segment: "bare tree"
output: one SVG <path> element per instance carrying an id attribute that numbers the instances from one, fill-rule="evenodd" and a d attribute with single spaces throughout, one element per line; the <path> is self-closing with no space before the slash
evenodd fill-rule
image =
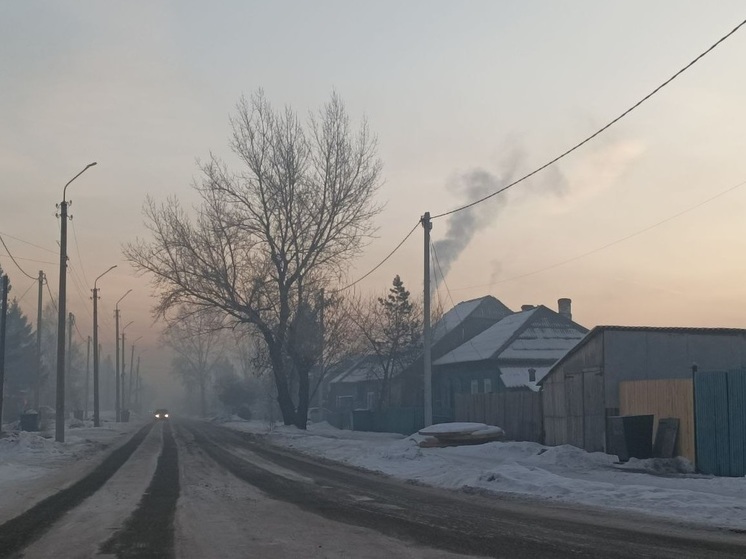
<path id="1" fill-rule="evenodd" d="M 354 132 L 343 104 L 336 94 L 304 125 L 292 110 L 274 111 L 260 90 L 248 100 L 241 99 L 232 122 L 233 133 L 231 147 L 243 165 L 243 172 L 233 173 L 213 155 L 202 167 L 202 182 L 196 186 L 202 201 L 192 220 L 174 198 L 159 205 L 150 198 L 145 205 L 146 222 L 153 238 L 126 245 L 124 253 L 138 270 L 151 273 L 160 299 L 155 313 L 161 314 L 182 303 L 221 310 L 232 322 L 251 325 L 263 340 L 277 388 L 277 400 L 285 423 L 305 428 L 309 395 L 309 372 L 317 357 L 310 352 L 314 345 L 307 340 L 308 324 L 318 319 L 317 294 L 323 286 L 341 275 L 352 258 L 359 254 L 372 232 L 372 218 L 381 210 L 373 198 L 380 184 L 381 163 L 377 156 L 377 144 L 364 123 Z"/>
<path id="2" fill-rule="evenodd" d="M 193 309 L 183 305 L 178 310 L 175 318 L 171 319 L 163 335 L 163 342 L 177 353 L 172 360 L 172 372 L 181 378 L 183 384 L 188 392 L 197 392 L 200 404 L 200 412 L 203 417 L 207 415 L 207 391 L 211 385 L 215 367 L 222 357 L 221 349 L 222 325 L 220 317 L 211 310 Z"/>

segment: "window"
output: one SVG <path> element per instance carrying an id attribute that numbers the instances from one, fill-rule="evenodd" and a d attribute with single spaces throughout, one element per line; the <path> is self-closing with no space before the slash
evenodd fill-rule
<path id="1" fill-rule="evenodd" d="M 471 394 L 478 394 L 479 392 L 479 381 L 477 380 L 472 380 L 471 383 Z"/>
<path id="2" fill-rule="evenodd" d="M 353 407 L 354 400 L 352 396 L 337 396 L 337 408 L 341 410 L 351 410 Z"/>
<path id="3" fill-rule="evenodd" d="M 491 379 L 484 379 L 483 382 L 484 393 L 491 393 L 492 391 Z"/>
<path id="4" fill-rule="evenodd" d="M 368 410 L 372 410 L 375 406 L 375 392 L 367 392 L 367 408 Z"/>

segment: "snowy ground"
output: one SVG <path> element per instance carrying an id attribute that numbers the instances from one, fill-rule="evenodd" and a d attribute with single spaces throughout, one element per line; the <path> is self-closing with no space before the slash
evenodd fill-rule
<path id="1" fill-rule="evenodd" d="M 0 445 L 0 492 L 3 496 L 0 508 L 0 523 L 22 512 L 41 500 L 76 481 L 97 466 L 109 451 L 126 441 L 144 423 L 136 421 L 129 423 L 117 423 L 103 419 L 101 427 L 94 429 L 92 421 L 71 420 L 66 430 L 64 443 L 57 443 L 54 439 L 54 424 L 50 430 L 38 432 L 13 431 L 10 425 L 4 425 Z"/>
<path id="2" fill-rule="evenodd" d="M 625 464 L 617 464 L 616 457 L 601 453 L 589 453 L 571 446 L 547 447 L 529 442 L 492 442 L 478 445 L 438 448 L 421 448 L 416 444 L 424 437 L 337 430 L 325 423 L 312 424 L 306 433 L 293 427 L 279 426 L 270 427 L 262 422 L 231 421 L 224 424 L 234 429 L 267 434 L 272 442 L 307 453 L 424 484 L 448 488 L 527 497 L 652 514 L 674 520 L 725 528 L 746 530 L 746 478 L 713 477 L 694 474 L 687 460 L 632 460 Z"/>
<path id="3" fill-rule="evenodd" d="M 746 530 L 746 478 L 720 478 L 693 474 L 687 461 L 633 460 L 623 465 L 616 464 L 615 457 L 599 453 L 588 453 L 570 446 L 546 447 L 534 443 L 494 442 L 479 445 L 441 448 L 420 448 L 417 444 L 423 437 L 336 430 L 325 423 L 312 424 L 306 432 L 290 427 L 268 425 L 262 422 L 228 421 L 224 425 L 234 429 L 266 434 L 273 443 L 303 452 L 424 484 L 462 490 L 504 494 L 653 514 L 675 520 L 725 528 Z M 89 423 L 66 430 L 66 443 L 54 443 L 53 433 L 9 433 L 0 439 L 0 492 L 3 496 L 0 523 L 26 509 L 31 504 L 71 483 L 97 464 L 108 451 L 125 441 L 143 422 L 124 423 L 104 422 L 103 428 L 93 428 Z"/>

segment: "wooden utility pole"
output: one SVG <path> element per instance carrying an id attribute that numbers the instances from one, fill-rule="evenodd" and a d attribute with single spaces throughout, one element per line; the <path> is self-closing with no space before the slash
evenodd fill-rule
<path id="1" fill-rule="evenodd" d="M 93 353 L 93 406 L 94 406 L 93 413 L 94 427 L 100 427 L 100 407 L 99 384 L 99 357 L 100 355 L 98 339 L 98 290 L 95 286 L 93 289 Z"/>
<path id="2" fill-rule="evenodd" d="M 67 358 L 66 368 L 67 374 L 70 374 L 72 362 L 72 336 L 73 330 L 75 323 L 75 316 L 71 311 L 68 315 L 68 333 Z"/>
<path id="3" fill-rule="evenodd" d="M 432 415 L 432 380 L 431 357 L 430 297 L 430 232 L 432 228 L 431 218 L 429 211 L 425 213 L 421 220 L 424 231 L 424 279 L 423 302 L 423 354 L 424 398 L 424 422 L 426 427 L 432 425 L 433 420 Z"/>
<path id="4" fill-rule="evenodd" d="M 34 387 L 34 409 L 38 411 L 40 403 L 40 390 L 42 374 L 42 357 L 41 353 L 42 341 L 42 298 L 43 286 L 45 279 L 44 272 L 40 270 L 38 277 L 38 291 L 37 312 L 36 335 L 36 373 Z"/>
<path id="5" fill-rule="evenodd" d="M 119 309 L 115 307 L 115 333 L 116 347 L 115 370 L 115 422 L 121 422 L 120 397 L 120 384 L 119 380 L 120 376 L 120 368 L 119 362 L 120 348 L 119 325 Z"/>
<path id="6" fill-rule="evenodd" d="M 9 279 L 7 275 L 2 275 L 0 281 L 2 293 L 2 301 L 0 305 L 0 433 L 2 430 L 2 422 L 4 394 L 5 366 L 6 342 L 7 320 L 9 283 Z"/>
<path id="7" fill-rule="evenodd" d="M 88 406 L 89 398 L 90 382 L 89 384 L 90 376 L 90 360 L 91 340 L 91 336 L 87 336 L 87 347 L 86 370 L 85 388 L 84 405 L 84 419 L 88 419 Z"/>

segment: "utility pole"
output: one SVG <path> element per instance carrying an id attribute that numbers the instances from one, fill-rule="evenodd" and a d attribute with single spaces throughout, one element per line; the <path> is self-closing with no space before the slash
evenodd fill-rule
<path id="1" fill-rule="evenodd" d="M 93 294 L 93 353 L 94 351 L 93 360 L 93 407 L 94 405 L 93 413 L 94 427 L 100 427 L 100 419 L 99 380 L 99 354 L 98 331 L 98 291 L 94 283 Z"/>
<path id="2" fill-rule="evenodd" d="M 68 216 L 67 212 L 68 204 L 66 200 L 66 189 L 72 182 L 89 168 L 97 164 L 94 162 L 89 164 L 66 184 L 63 190 L 63 199 L 59 206 L 61 219 L 59 287 L 57 352 L 56 375 L 57 384 L 56 389 L 56 413 L 55 438 L 56 442 L 64 442 L 65 434 L 65 335 L 66 309 L 66 282 L 67 260 L 67 226 Z"/>
<path id="3" fill-rule="evenodd" d="M 65 339 L 66 311 L 66 285 L 67 255 L 66 251 L 67 241 L 67 225 L 68 217 L 67 212 L 68 202 L 63 199 L 60 205 L 61 233 L 60 240 L 60 255 L 58 317 L 57 353 L 56 374 L 56 407 L 55 438 L 56 442 L 64 442 L 65 434 Z"/>
<path id="4" fill-rule="evenodd" d="M 73 330 L 75 323 L 75 319 L 74 315 L 71 311 L 68 315 L 68 336 L 67 357 L 66 370 L 69 374 L 72 368 L 72 336 Z"/>
<path id="5" fill-rule="evenodd" d="M 119 303 L 133 290 L 131 288 L 115 303 L 115 335 L 116 345 L 115 368 L 115 417 L 117 422 L 121 422 L 121 414 L 122 410 L 120 388 L 120 357 L 119 334 L 119 322 L 120 316 Z M 124 347 L 122 345 L 122 352 L 124 351 Z M 121 373 L 124 374 L 123 367 Z M 124 359 L 122 355 L 122 363 Z"/>
<path id="6" fill-rule="evenodd" d="M 98 342 L 98 294 L 97 281 L 107 273 L 118 266 L 114 265 L 109 268 L 94 281 L 93 296 L 93 335 L 94 357 L 93 391 L 94 393 L 94 427 L 100 427 L 100 402 L 99 379 L 99 367 L 100 345 Z"/>
<path id="7" fill-rule="evenodd" d="M 124 400 L 125 376 L 126 367 L 125 362 L 125 334 L 124 332 L 128 326 L 132 324 L 132 320 L 121 329 L 121 372 L 120 376 L 121 386 L 121 390 L 116 391 L 121 395 L 120 408 L 120 420 L 123 421 L 124 410 L 123 406 Z"/>
<path id="8" fill-rule="evenodd" d="M 135 345 L 134 341 L 131 347 L 130 369 L 127 397 L 127 408 L 128 410 L 131 406 L 133 383 L 134 356 Z"/>
<path id="9" fill-rule="evenodd" d="M 424 419 L 425 427 L 432 425 L 433 420 L 432 415 L 432 384 L 431 351 L 430 298 L 431 298 L 430 287 L 430 232 L 432 228 L 431 218 L 429 211 L 425 213 L 421 220 L 424 231 L 424 282 L 423 305 L 423 340 L 424 396 Z"/>
<path id="10" fill-rule="evenodd" d="M 120 401 L 120 385 L 119 381 L 120 375 L 119 361 L 120 355 L 119 319 L 119 309 L 115 307 L 115 337 L 116 341 L 115 374 L 115 422 L 121 422 Z"/>
<path id="11" fill-rule="evenodd" d="M 139 354 L 138 356 L 136 372 L 135 404 L 138 414 L 141 410 L 141 388 L 140 365 L 140 361 L 141 357 Z"/>
<path id="12" fill-rule="evenodd" d="M 85 389 L 84 404 L 84 419 L 88 420 L 89 387 L 90 387 L 89 380 L 90 382 L 90 360 L 91 340 L 91 336 L 87 336 L 87 348 L 86 371 Z"/>
<path id="13" fill-rule="evenodd" d="M 34 386 L 34 409 L 38 411 L 40 403 L 40 388 L 42 373 L 42 358 L 41 354 L 42 336 L 42 300 L 43 286 L 45 279 L 44 272 L 40 270 L 38 277 L 38 290 L 37 313 L 36 336 L 36 374 Z"/>
<path id="14" fill-rule="evenodd" d="M 5 366 L 6 340 L 7 321 L 8 301 L 8 295 L 10 287 L 9 282 L 9 278 L 5 273 L 0 280 L 2 287 L 2 301 L 0 305 L 0 433 L 2 430 L 2 421 L 4 394 Z"/>

